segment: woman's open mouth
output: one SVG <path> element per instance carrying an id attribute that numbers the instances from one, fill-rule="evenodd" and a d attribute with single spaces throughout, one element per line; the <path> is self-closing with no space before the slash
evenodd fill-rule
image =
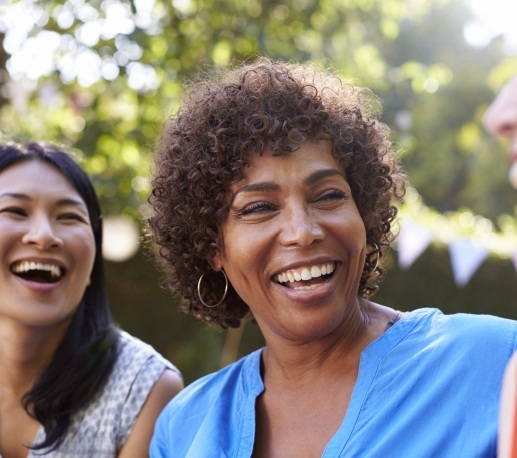
<path id="1" fill-rule="evenodd" d="M 335 262 L 329 262 L 317 265 L 309 266 L 296 269 L 291 269 L 273 276 L 273 281 L 280 284 L 285 287 L 295 289 L 312 289 L 316 286 L 329 280 L 333 275 L 335 268 Z"/>
<path id="2" fill-rule="evenodd" d="M 13 264 L 11 267 L 11 271 L 16 275 L 24 279 L 40 283 L 55 283 L 61 279 L 65 272 L 63 268 L 55 264 L 51 264 L 28 261 L 22 261 Z"/>

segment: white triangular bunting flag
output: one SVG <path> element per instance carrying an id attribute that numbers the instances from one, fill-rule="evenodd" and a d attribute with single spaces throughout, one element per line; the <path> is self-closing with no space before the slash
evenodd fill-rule
<path id="1" fill-rule="evenodd" d="M 424 226 L 412 220 L 408 220 L 401 224 L 400 231 L 397 240 L 398 261 L 401 269 L 408 269 L 413 263 L 425 250 L 430 244 L 432 240 L 432 233 Z"/>
<path id="2" fill-rule="evenodd" d="M 456 284 L 461 287 L 466 285 L 472 276 L 486 258 L 488 254 L 488 249 L 480 244 L 475 243 L 469 239 L 458 239 L 450 243 L 449 247 L 453 272 Z"/>

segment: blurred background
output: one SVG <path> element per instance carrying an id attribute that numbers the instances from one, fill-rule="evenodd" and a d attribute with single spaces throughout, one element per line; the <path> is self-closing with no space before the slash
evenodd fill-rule
<path id="1" fill-rule="evenodd" d="M 187 383 L 262 345 L 262 339 L 256 327 L 250 324 L 239 330 L 224 331 L 202 324 L 177 312 L 176 299 L 161 287 L 162 277 L 145 242 L 144 223 L 151 211 L 147 203 L 153 147 L 164 120 L 177 108 L 185 79 L 209 64 L 225 65 L 260 55 L 298 61 L 310 60 L 321 66 L 333 68 L 356 85 L 371 87 L 383 102 L 382 120 L 393 129 L 393 139 L 412 184 L 407 200 L 400 208 L 399 239 L 386 261 L 388 273 L 374 300 L 401 310 L 435 306 L 448 313 L 463 312 L 488 313 L 517 319 L 517 191 L 509 186 L 506 146 L 484 133 L 481 124 L 482 114 L 500 87 L 517 69 L 517 3 L 513 0 L 223 0 L 32 0 L 0 1 L 0 140 L 43 139 L 71 147 L 95 183 L 105 214 L 107 272 L 111 305 L 117 322 L 128 331 L 153 345 L 182 370 Z"/>

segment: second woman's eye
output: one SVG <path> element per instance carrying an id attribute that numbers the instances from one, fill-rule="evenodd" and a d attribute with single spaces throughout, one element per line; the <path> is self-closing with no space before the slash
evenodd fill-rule
<path id="1" fill-rule="evenodd" d="M 319 201 L 342 199 L 346 197 L 346 193 L 340 190 L 334 189 L 325 192 L 319 196 L 316 200 Z"/>
<path id="2" fill-rule="evenodd" d="M 244 216 L 262 213 L 274 210 L 274 206 L 266 202 L 257 202 L 248 205 L 239 210 L 238 212 L 240 216 Z"/>
<path id="3" fill-rule="evenodd" d="M 69 220 L 83 222 L 87 222 L 87 220 L 81 215 L 77 213 L 64 213 L 59 216 L 59 219 L 64 220 Z"/>
<path id="4" fill-rule="evenodd" d="M 7 207 L 0 209 L 0 213 L 6 213 L 21 216 L 26 216 L 27 213 L 26 212 L 23 208 L 19 207 Z"/>

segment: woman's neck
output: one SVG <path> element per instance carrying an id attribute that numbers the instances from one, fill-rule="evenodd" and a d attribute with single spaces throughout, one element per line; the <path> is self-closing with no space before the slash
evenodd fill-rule
<path id="1" fill-rule="evenodd" d="M 348 316 L 338 328 L 329 335 L 322 338 L 304 342 L 295 342 L 277 338 L 266 338 L 266 345 L 262 358 L 264 380 L 274 377 L 277 383 L 282 380 L 286 383 L 309 383 L 324 376 L 337 377 L 357 372 L 361 353 L 368 345 L 382 335 L 386 330 L 396 314 L 395 310 L 364 300 L 360 300 L 360 306 Z"/>
<path id="2" fill-rule="evenodd" d="M 0 373 L 0 389 L 14 394 L 22 395 L 30 389 L 41 372 L 51 359 L 64 334 L 61 330 L 32 328 L 18 325 L 7 320 L 0 320 L 0 340 L 2 344 L 0 348 L 0 365 L 2 369 Z"/>

